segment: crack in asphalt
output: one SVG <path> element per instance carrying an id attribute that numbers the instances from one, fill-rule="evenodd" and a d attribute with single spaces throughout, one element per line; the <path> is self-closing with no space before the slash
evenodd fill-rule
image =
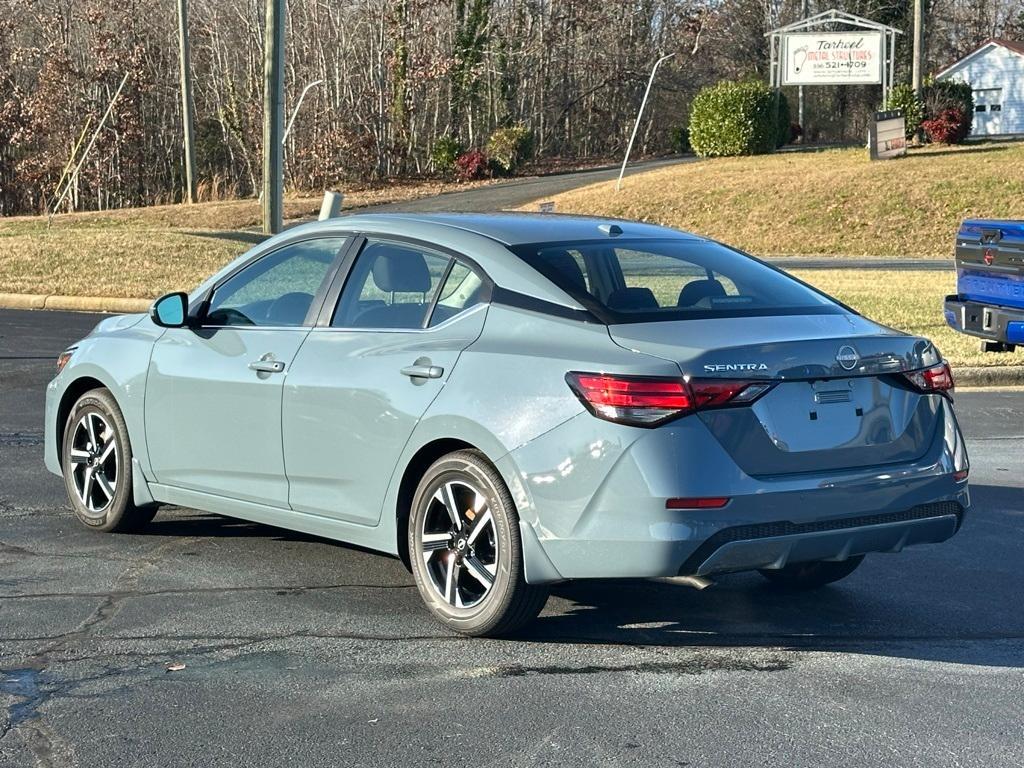
<path id="1" fill-rule="evenodd" d="M 31 599 L 80 598 L 104 598 L 113 597 L 117 599 L 162 596 L 198 594 L 221 594 L 255 592 L 273 592 L 278 595 L 301 594 L 307 592 L 349 589 L 400 590 L 415 589 L 415 584 L 390 585 L 361 583 L 343 583 L 341 584 L 305 585 L 300 586 L 290 585 L 245 586 L 237 587 L 196 587 L 155 590 L 122 590 L 98 592 L 69 592 L 31 593 L 0 596 L 0 601 Z M 0 542 L 0 552 L 4 543 Z"/>
<path id="2" fill-rule="evenodd" d="M 44 441 L 44 437 L 42 432 L 31 431 L 17 432 L 0 432 L 0 446 L 8 447 L 12 446 L 19 447 L 29 447 L 42 445 Z"/>
<path id="3" fill-rule="evenodd" d="M 155 567 L 172 548 L 187 544 L 192 545 L 200 540 L 196 537 L 186 537 L 166 541 L 149 550 L 144 556 L 133 561 L 115 579 L 113 591 L 102 596 L 101 602 L 75 629 L 48 640 L 39 640 L 45 644 L 29 657 L 27 664 L 17 670 L 0 671 L 3 675 L 2 691 L 12 696 L 13 701 L 8 706 L 8 724 L 0 736 L 0 741 L 13 731 L 22 732 L 25 743 L 40 768 L 48 768 L 76 763 L 74 746 L 58 734 L 43 720 L 39 710 L 52 698 L 62 695 L 77 686 L 79 682 L 59 680 L 56 676 L 47 674 L 52 655 L 69 650 L 82 641 L 91 637 L 96 629 L 109 622 L 119 612 L 123 599 L 118 593 L 135 591 L 139 578 L 147 571 Z"/>

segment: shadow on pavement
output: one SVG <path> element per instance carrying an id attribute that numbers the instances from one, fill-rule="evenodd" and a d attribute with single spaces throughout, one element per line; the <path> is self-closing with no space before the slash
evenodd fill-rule
<path id="1" fill-rule="evenodd" d="M 546 612 L 518 637 L 532 642 L 646 645 L 670 647 L 759 647 L 863 653 L 968 664 L 1024 668 L 1024 622 L 1015 607 L 1024 591 L 1020 552 L 1024 551 L 1024 489 L 997 486 L 974 486 L 975 505 L 958 536 L 943 544 L 909 550 L 896 556 L 872 555 L 855 573 L 842 582 L 813 592 L 786 592 L 770 586 L 755 573 L 721 575 L 714 586 L 702 591 L 668 580 L 590 580 L 555 584 Z M 249 537 L 324 544 L 325 540 L 291 531 L 198 512 L 189 516 L 157 517 L 144 536 Z M 398 561 L 382 556 L 381 573 L 411 581 Z M 368 551 L 346 544 L 331 541 L 341 558 L 348 551 Z"/>

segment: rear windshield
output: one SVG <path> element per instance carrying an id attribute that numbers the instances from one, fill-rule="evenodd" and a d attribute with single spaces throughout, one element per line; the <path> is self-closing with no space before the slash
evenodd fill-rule
<path id="1" fill-rule="evenodd" d="M 563 242 L 525 245 L 513 248 L 516 254 L 609 324 L 704 318 L 808 314 L 841 314 L 848 310 L 812 288 L 752 258 L 717 243 L 696 240 L 668 239 L 664 240 Z"/>

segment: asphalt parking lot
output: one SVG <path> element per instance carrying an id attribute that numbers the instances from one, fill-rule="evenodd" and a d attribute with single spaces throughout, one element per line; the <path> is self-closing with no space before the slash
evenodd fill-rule
<path id="1" fill-rule="evenodd" d="M 163 510 L 143 535 L 102 535 L 81 528 L 65 507 L 63 485 L 42 467 L 42 395 L 57 352 L 96 323 L 96 316 L 0 311 L 0 766 L 477 765 L 688 766 L 1023 766 L 1024 753 L 1024 392 L 959 392 L 955 401 L 971 452 L 973 508 L 960 534 L 945 544 L 872 557 L 848 580 L 811 595 L 771 592 L 757 575 L 730 575 L 702 593 L 671 582 L 579 583 L 557 586 L 540 620 L 520 640 L 482 641 L 452 636 L 429 619 L 409 576 L 398 561 L 337 543 L 184 509 Z"/>

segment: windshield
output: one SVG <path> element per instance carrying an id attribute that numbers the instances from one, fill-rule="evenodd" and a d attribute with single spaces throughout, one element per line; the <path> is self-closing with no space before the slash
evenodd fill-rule
<path id="1" fill-rule="evenodd" d="M 513 247 L 515 253 L 607 323 L 628 323 L 701 318 L 810 314 L 841 314 L 848 310 L 805 284 L 748 256 L 714 242 L 678 239 L 659 240 L 563 242 L 533 244 Z"/>

